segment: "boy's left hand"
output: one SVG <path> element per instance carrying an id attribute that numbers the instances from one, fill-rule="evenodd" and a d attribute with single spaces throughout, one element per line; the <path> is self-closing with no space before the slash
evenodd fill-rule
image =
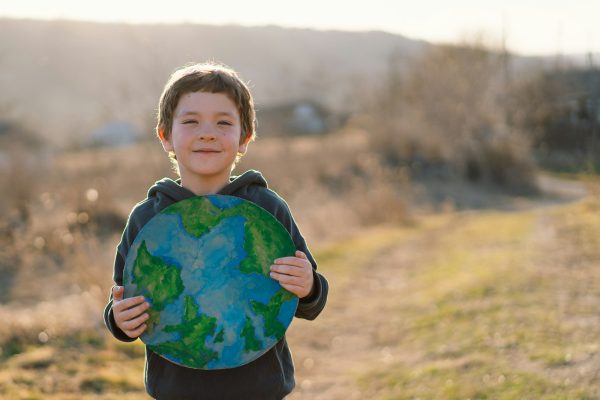
<path id="1" fill-rule="evenodd" d="M 301 298 L 308 296 L 311 292 L 313 287 L 313 271 L 312 266 L 306 255 L 300 251 L 296 251 L 295 257 L 285 257 L 276 259 L 271 267 L 270 276 L 281 284 L 281 286 Z"/>

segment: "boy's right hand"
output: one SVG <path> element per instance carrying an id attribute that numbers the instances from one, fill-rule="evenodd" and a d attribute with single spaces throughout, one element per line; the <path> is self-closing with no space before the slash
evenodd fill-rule
<path id="1" fill-rule="evenodd" d="M 124 290 L 124 286 L 113 286 L 113 300 L 112 309 L 115 321 L 117 325 L 125 334 L 131 338 L 137 338 L 144 332 L 147 326 L 144 322 L 149 318 L 149 314 L 144 312 L 149 308 L 150 304 L 146 302 L 143 296 L 140 296 L 123 299 Z"/>

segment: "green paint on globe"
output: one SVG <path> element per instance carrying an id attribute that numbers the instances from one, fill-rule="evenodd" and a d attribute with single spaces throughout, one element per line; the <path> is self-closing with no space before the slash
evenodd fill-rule
<path id="1" fill-rule="evenodd" d="M 249 256 L 240 264 L 240 271 L 250 273 L 254 272 L 268 275 L 270 266 L 272 261 L 269 257 L 279 249 L 285 248 L 290 255 L 295 254 L 295 246 L 290 244 L 289 239 L 281 235 L 277 226 L 273 224 L 247 224 L 245 228 L 246 238 L 243 246 Z M 242 203 L 235 207 L 222 211 L 207 200 L 201 204 L 204 217 L 200 222 L 193 214 L 198 212 L 196 204 L 185 202 L 179 202 L 165 210 L 166 213 L 175 213 L 182 216 L 182 222 L 186 230 L 191 234 L 200 238 L 221 221 L 232 216 L 242 214 L 250 219 L 257 220 L 264 219 L 265 211 L 251 203 Z M 271 241 L 264 241 L 259 238 L 270 237 Z"/>
<path id="2" fill-rule="evenodd" d="M 254 204 L 233 196 L 210 195 L 194 197 L 177 203 L 167 208 L 150 220 L 139 233 L 131 247 L 124 272 L 125 297 L 143 295 L 150 303 L 148 328 L 141 338 L 152 351 L 177 364 L 192 368 L 209 369 L 233 368 L 251 362 L 266 352 L 282 338 L 294 315 L 299 299 L 270 277 L 270 267 L 276 258 L 294 255 L 296 248 L 287 231 L 271 214 Z"/>
<path id="3" fill-rule="evenodd" d="M 282 303 L 288 300 L 288 298 L 291 294 L 287 292 L 279 292 L 271 298 L 268 304 L 264 304 L 257 301 L 251 301 L 251 306 L 255 313 L 262 316 L 264 319 L 265 335 L 270 336 L 275 336 L 280 337 L 285 333 L 286 327 L 277 319 L 279 312 L 279 308 Z"/>
<path id="4" fill-rule="evenodd" d="M 134 265 L 133 274 L 138 277 L 137 281 L 137 285 L 146 288 L 140 294 L 152 299 L 152 306 L 147 312 L 150 318 L 147 323 L 147 330 L 150 332 L 160 321 L 160 313 L 164 308 L 167 303 L 176 299 L 180 296 L 183 291 L 183 284 L 178 269 L 168 264 L 159 257 L 155 257 L 150 254 L 147 249 L 146 243 L 143 241 L 138 250 L 136 261 Z"/>
<path id="5" fill-rule="evenodd" d="M 255 330 L 251 320 L 249 317 L 247 317 L 243 328 L 241 332 L 241 336 L 245 342 L 244 351 L 255 351 L 260 349 L 262 345 L 260 340 L 256 336 Z"/>
<path id="6" fill-rule="evenodd" d="M 224 329 L 221 329 L 217 334 L 215 337 L 214 342 L 215 343 L 220 343 L 224 341 Z"/>
<path id="7" fill-rule="evenodd" d="M 181 360 L 183 363 L 196 365 L 201 368 L 206 366 L 210 362 L 218 357 L 218 353 L 207 348 L 205 344 L 207 337 L 214 334 L 216 327 L 216 318 L 211 317 L 204 315 L 198 313 L 199 309 L 192 296 L 185 296 L 184 319 L 183 324 L 173 325 L 168 325 L 164 327 L 165 332 L 178 332 L 181 336 L 183 340 L 175 342 L 165 342 L 158 345 L 150 345 L 149 348 L 155 352 L 160 353 L 167 353 Z"/>

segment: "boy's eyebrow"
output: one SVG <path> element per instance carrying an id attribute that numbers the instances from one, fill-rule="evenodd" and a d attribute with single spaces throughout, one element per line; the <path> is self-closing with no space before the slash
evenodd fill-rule
<path id="1" fill-rule="evenodd" d="M 177 116 L 200 115 L 203 114 L 195 111 L 193 111 L 189 110 L 191 111 L 181 111 L 183 112 L 177 114 Z M 219 111 L 215 113 L 214 114 L 219 116 L 222 115 L 228 116 L 233 118 L 235 115 L 232 113 L 225 111 Z"/>

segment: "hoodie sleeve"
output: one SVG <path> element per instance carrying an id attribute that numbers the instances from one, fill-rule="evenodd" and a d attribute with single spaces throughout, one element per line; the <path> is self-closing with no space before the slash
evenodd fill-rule
<path id="1" fill-rule="evenodd" d="M 123 286 L 123 273 L 128 251 L 139 231 L 141 229 L 136 217 L 136 209 L 134 209 L 129 217 L 120 242 L 117 248 L 114 265 L 113 280 L 116 286 Z M 117 325 L 114 318 L 112 307 L 113 302 L 112 287 L 111 290 L 109 300 L 104 309 L 104 323 L 116 339 L 126 342 L 131 342 L 137 339 L 135 338 L 131 338 L 124 333 Z"/>
<path id="2" fill-rule="evenodd" d="M 287 229 L 291 236 L 297 249 L 305 253 L 313 268 L 314 285 L 311 294 L 307 297 L 300 299 L 295 316 L 301 318 L 309 320 L 313 320 L 321 313 L 325 306 L 327 300 L 329 284 L 324 276 L 317 272 L 317 264 L 300 232 L 287 203 L 280 197 L 273 192 L 274 197 L 272 200 L 275 204 L 273 215 L 277 218 L 282 225 Z"/>

